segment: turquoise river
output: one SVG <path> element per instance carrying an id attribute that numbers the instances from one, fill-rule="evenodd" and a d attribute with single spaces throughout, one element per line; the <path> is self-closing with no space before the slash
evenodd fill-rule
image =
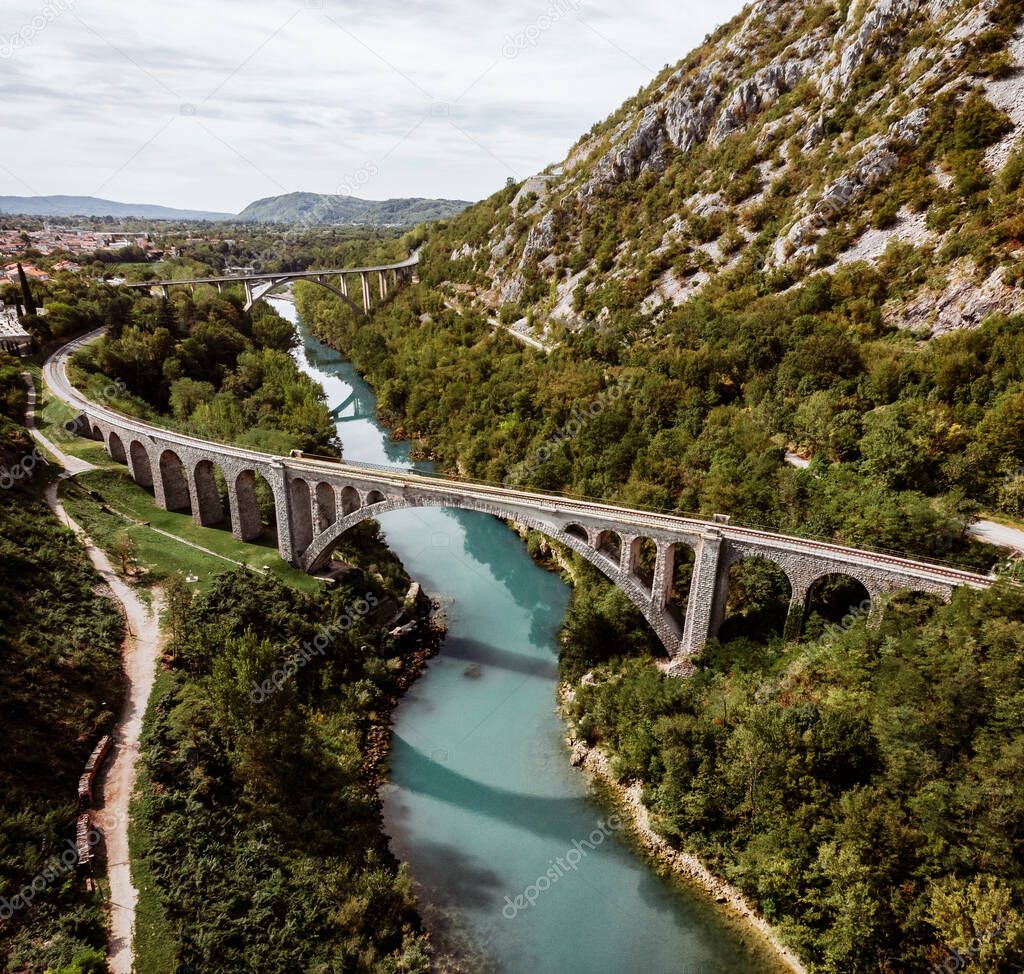
<path id="1" fill-rule="evenodd" d="M 392 512 L 380 519 L 388 543 L 412 575 L 444 607 L 448 629 L 443 648 L 400 705 L 395 716 L 390 781 L 384 792 L 385 823 L 395 854 L 410 865 L 429 924 L 445 943 L 461 945 L 466 969 L 516 974 L 755 974 L 775 970 L 703 895 L 664 880 L 607 823 L 612 813 L 589 797 L 585 778 L 569 766 L 562 722 L 556 712 L 557 635 L 570 595 L 565 581 L 533 564 L 523 543 L 508 527 L 487 515 L 443 509 Z M 275 309 L 298 325 L 302 343 L 294 354 L 302 369 L 324 387 L 331 408 L 346 404 L 337 427 L 347 460 L 431 471 L 431 466 L 410 461 L 407 445 L 393 441 L 376 419 L 374 394 L 343 356 L 311 337 L 287 300 L 272 300 Z"/>

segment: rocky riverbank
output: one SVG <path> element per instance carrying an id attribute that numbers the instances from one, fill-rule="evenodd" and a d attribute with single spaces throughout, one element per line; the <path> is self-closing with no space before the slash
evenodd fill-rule
<path id="1" fill-rule="evenodd" d="M 439 606 L 429 600 L 416 585 L 418 593 L 412 612 L 411 629 L 404 627 L 398 643 L 403 647 L 401 670 L 397 673 L 395 689 L 376 712 L 373 720 L 366 733 L 363 767 L 369 786 L 377 791 L 385 784 L 387 776 L 387 762 L 390 750 L 393 713 L 405 694 L 422 673 L 430 659 L 438 654 L 446 632 Z"/>
<path id="2" fill-rule="evenodd" d="M 559 689 L 559 708 L 568 730 L 566 739 L 572 765 L 604 788 L 628 817 L 633 836 L 651 859 L 677 877 L 703 890 L 732 918 L 741 924 L 778 958 L 780 969 L 798 974 L 807 974 L 807 970 L 794 952 L 782 942 L 778 933 L 735 887 L 711 872 L 696 856 L 674 848 L 651 828 L 649 811 L 642 801 L 642 782 L 636 781 L 624 785 L 612 774 L 608 755 L 580 738 L 569 715 L 569 707 L 575 691 L 563 683 Z"/>

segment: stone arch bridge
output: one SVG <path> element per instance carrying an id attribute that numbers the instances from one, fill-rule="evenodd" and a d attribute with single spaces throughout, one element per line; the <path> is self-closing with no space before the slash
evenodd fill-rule
<path id="1" fill-rule="evenodd" d="M 253 542 L 263 531 L 258 493 L 273 497 L 278 549 L 283 560 L 312 573 L 326 566 L 343 533 L 362 521 L 404 508 L 438 506 L 482 512 L 530 527 L 580 554 L 623 591 L 649 622 L 674 661 L 697 654 L 724 621 L 731 565 L 744 558 L 760 557 L 782 568 L 793 591 L 786 632 L 798 635 L 811 588 L 830 576 L 846 576 L 863 584 L 877 617 L 887 593 L 903 590 L 931 593 L 947 600 L 960 585 L 986 589 L 994 579 L 947 567 L 815 541 L 738 527 L 721 520 L 707 521 L 634 510 L 551 495 L 438 478 L 303 455 L 280 457 L 197 439 L 124 416 L 87 399 L 72 386 L 66 372 L 66 360 L 78 347 L 98 336 L 97 331 L 61 349 L 45 364 L 44 375 L 54 393 L 78 412 L 79 430 L 104 444 L 112 459 L 127 466 L 136 482 L 153 490 L 158 504 L 168 510 L 190 510 L 198 525 L 222 523 L 228 515 L 235 538 Z M 693 552 L 693 570 L 684 622 L 669 606 L 676 559 L 688 555 Z M 653 570 L 640 571 L 641 551 L 654 551 Z M 228 501 L 225 511 L 215 471 L 221 473 Z"/>
<path id="2" fill-rule="evenodd" d="M 384 301 L 393 290 L 412 279 L 419 257 L 415 254 L 402 262 L 375 266 L 291 272 L 257 273 L 245 275 L 150 281 L 123 285 L 131 289 L 158 290 L 167 298 L 171 287 L 187 286 L 194 292 L 195 287 L 204 284 L 214 286 L 221 292 L 227 286 L 242 285 L 245 292 L 244 310 L 249 311 L 256 301 L 297 280 L 311 281 L 329 290 L 344 301 L 358 314 L 368 314 L 372 307 L 373 291 L 378 291 L 380 301 Z M 350 295 L 349 281 L 354 278 L 361 292 L 361 309 Z"/>

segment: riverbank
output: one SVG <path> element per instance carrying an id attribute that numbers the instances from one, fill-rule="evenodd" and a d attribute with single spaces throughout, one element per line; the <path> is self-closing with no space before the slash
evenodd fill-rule
<path id="1" fill-rule="evenodd" d="M 657 865 L 666 869 L 675 877 L 701 890 L 714 901 L 729 918 L 738 923 L 763 947 L 770 949 L 784 970 L 797 974 L 807 974 L 807 970 L 793 950 L 783 943 L 778 932 L 747 900 L 741 891 L 713 873 L 696 856 L 674 848 L 651 828 L 649 811 L 642 800 L 642 782 L 636 781 L 624 786 L 611 772 L 609 757 L 598 747 L 587 743 L 576 736 L 576 728 L 567 710 L 575 692 L 564 682 L 558 689 L 558 710 L 567 728 L 566 742 L 572 765 L 580 770 L 592 784 L 598 784 L 626 814 L 632 834 L 643 850 Z"/>

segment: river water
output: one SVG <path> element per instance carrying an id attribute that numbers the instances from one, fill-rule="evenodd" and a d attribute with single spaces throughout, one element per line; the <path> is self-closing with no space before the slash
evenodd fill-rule
<path id="1" fill-rule="evenodd" d="M 768 972 L 777 968 L 751 949 L 705 897 L 660 879 L 608 824 L 609 812 L 590 800 L 584 778 L 570 767 L 555 703 L 558 631 L 570 594 L 562 579 L 535 566 L 517 535 L 488 515 L 444 509 L 416 509 L 385 514 L 380 520 L 389 545 L 415 579 L 445 607 L 449 631 L 441 652 L 402 702 L 395 715 L 390 783 L 384 790 L 385 823 L 395 854 L 409 863 L 430 923 L 449 941 L 468 944 L 479 967 L 505 974 L 728 974 Z M 294 356 L 302 369 L 324 387 L 331 408 L 346 403 L 337 427 L 347 460 L 431 471 L 430 465 L 411 461 L 405 444 L 393 442 L 376 420 L 374 394 L 343 356 L 311 337 L 288 300 L 271 300 L 277 311 L 297 324 L 302 341 Z"/>

